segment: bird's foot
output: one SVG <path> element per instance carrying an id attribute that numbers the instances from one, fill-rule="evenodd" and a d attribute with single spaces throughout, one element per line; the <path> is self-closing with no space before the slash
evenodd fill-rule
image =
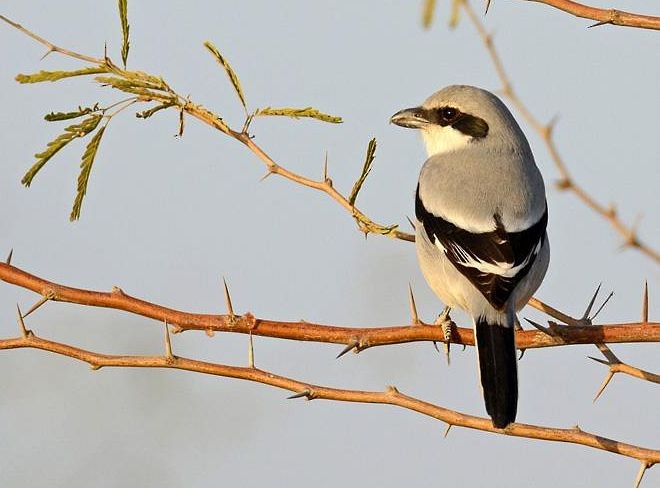
<path id="1" fill-rule="evenodd" d="M 434 325 L 440 326 L 443 332 L 443 335 L 445 347 L 445 352 L 448 364 L 450 364 L 450 346 L 452 334 L 452 330 L 457 326 L 452 320 L 450 316 L 451 307 L 446 306 L 443 311 L 438 317 L 434 323 Z M 434 342 L 434 347 L 435 345 L 437 351 L 437 344 L 438 343 Z"/>

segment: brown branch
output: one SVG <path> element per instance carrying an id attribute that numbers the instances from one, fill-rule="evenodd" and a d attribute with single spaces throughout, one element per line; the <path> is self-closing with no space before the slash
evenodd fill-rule
<path id="1" fill-rule="evenodd" d="M 53 51 L 69 57 L 94 64 L 103 65 L 105 60 L 101 58 L 96 58 L 82 54 L 57 46 L 23 27 L 22 25 L 17 23 L 2 15 L 0 15 L 0 19 L 7 23 L 21 32 L 35 40 L 39 43 L 45 46 L 48 50 L 44 56 L 44 57 Z"/>
<path id="2" fill-rule="evenodd" d="M 65 286 L 37 277 L 9 264 L 0 263 L 0 280 L 36 292 L 42 297 L 36 302 L 40 305 L 48 300 L 121 310 L 171 324 L 179 331 L 190 330 L 200 330 L 208 332 L 230 332 L 284 339 L 351 345 L 357 351 L 377 346 L 423 341 L 447 342 L 440 327 L 429 325 L 355 328 L 324 325 L 306 322 L 287 322 L 256 318 L 251 314 L 237 315 L 232 311 L 225 315 L 199 314 L 180 311 L 133 297 L 116 287 L 110 292 L 93 291 Z M 660 322 L 645 322 L 561 327 L 560 333 L 550 334 L 535 330 L 520 331 L 516 333 L 517 346 L 521 349 L 543 348 L 573 344 L 650 342 L 660 342 Z M 473 329 L 465 327 L 456 327 L 452 332 L 449 342 L 466 345 L 474 345 Z M 546 310 L 556 310 L 543 304 Z M 574 318 L 571 323 L 578 323 Z"/>
<path id="3" fill-rule="evenodd" d="M 624 239 L 624 245 L 638 250 L 656 262 L 660 264 L 660 253 L 640 239 L 634 226 L 629 226 L 621 220 L 613 206 L 608 207 L 598 202 L 581 186 L 573 179 L 564 160 L 560 155 L 553 137 L 554 120 L 547 124 L 542 124 L 531 112 L 518 96 L 507 73 L 497 50 L 494 45 L 492 35 L 488 33 L 483 23 L 477 15 L 468 0 L 456 0 L 461 3 L 471 22 L 477 31 L 487 50 L 502 85 L 502 92 L 511 102 L 527 122 L 539 135 L 545 144 L 549 154 L 559 173 L 560 177 L 557 185 L 560 190 L 570 191 L 584 204 L 606 220 Z"/>
<path id="4" fill-rule="evenodd" d="M 20 348 L 33 348 L 51 352 L 86 362 L 95 370 L 105 367 L 129 367 L 177 369 L 256 382 L 294 392 L 291 398 L 319 399 L 372 404 L 386 404 L 401 407 L 444 422 L 452 426 L 457 426 L 512 436 L 582 445 L 639 460 L 644 465 L 651 466 L 660 461 L 660 450 L 646 448 L 606 438 L 583 431 L 577 426 L 569 429 L 546 427 L 512 422 L 505 430 L 494 428 L 490 419 L 482 418 L 447 409 L 412 397 L 401 393 L 394 387 L 389 387 L 383 392 L 338 389 L 306 383 L 252 367 L 239 367 L 206 362 L 167 354 L 163 356 L 127 356 L 100 354 L 38 337 L 28 330 L 23 337 L 0 340 L 0 350 Z"/>
<path id="5" fill-rule="evenodd" d="M 243 129 L 239 132 L 232 129 L 226 124 L 222 118 L 200 105 L 193 103 L 187 98 L 180 95 L 166 85 L 167 93 L 159 93 L 151 89 L 148 95 L 142 94 L 137 98 L 141 102 L 157 101 L 167 103 L 180 110 L 181 114 L 186 113 L 242 143 L 266 165 L 267 171 L 266 176 L 276 174 L 296 183 L 325 193 L 347 210 L 356 221 L 360 230 L 366 234 L 374 233 L 408 241 L 414 241 L 414 235 L 398 230 L 396 225 L 389 226 L 376 223 L 349 201 L 348 198 L 334 188 L 332 180 L 328 178 L 326 169 L 322 180 L 315 180 L 298 174 L 289 170 L 278 164 L 260 147 L 253 141 L 247 129 L 253 116 L 247 116 Z M 1 15 L 0 19 L 48 48 L 48 52 L 58 52 L 64 55 L 98 65 L 113 67 L 114 75 L 123 76 L 128 72 L 117 67 L 107 55 L 104 59 L 99 59 L 62 48 L 39 36 L 15 22 Z"/>
<path id="6" fill-rule="evenodd" d="M 301 185 L 323 192 L 345 209 L 355 218 L 361 231 L 368 233 L 375 233 L 407 241 L 414 241 L 414 235 L 400 231 L 392 226 L 387 226 L 375 223 L 354 205 L 343 194 L 336 190 L 331 179 L 327 176 L 326 169 L 322 179 L 316 180 L 303 176 L 287 169 L 277 163 L 259 146 L 255 143 L 248 132 L 238 132 L 229 128 L 213 113 L 198 105 L 192 103 L 188 103 L 181 108 L 194 117 L 212 127 L 217 128 L 244 145 L 264 163 L 267 169 L 266 177 L 275 174 Z"/>
<path id="7" fill-rule="evenodd" d="M 547 5 L 563 11 L 578 17 L 598 21 L 592 27 L 609 24 L 615 25 L 647 29 L 660 30 L 660 17 L 644 15 L 613 9 L 608 9 L 596 8 L 569 0 L 527 0 Z"/>
<path id="8" fill-rule="evenodd" d="M 598 399 L 610 382 L 616 373 L 623 373 L 647 381 L 660 384 L 660 375 L 646 371 L 622 362 L 614 353 L 608 345 L 601 342 L 595 341 L 594 344 L 606 359 L 604 360 L 592 357 L 590 359 L 608 366 L 609 370 L 594 398 L 594 402 Z M 588 304 L 582 317 L 578 319 L 570 318 L 566 323 L 570 325 L 561 325 L 549 320 L 549 327 L 544 327 L 532 321 L 526 320 L 536 328 L 549 335 L 562 337 L 565 333 L 566 329 L 572 326 L 585 326 L 589 327 L 593 326 L 593 320 L 604 307 L 613 295 L 611 292 L 592 316 L 591 312 L 601 287 L 599 285 Z M 642 305 L 642 322 L 648 322 L 648 284 L 645 284 Z"/>
<path id="9" fill-rule="evenodd" d="M 609 370 L 606 376 L 598 390 L 594 398 L 594 402 L 600 397 L 616 373 L 622 373 L 642 380 L 660 384 L 660 375 L 632 366 L 621 361 L 606 344 L 597 344 L 596 345 L 606 358 L 606 360 L 590 357 L 592 360 L 608 366 Z"/>

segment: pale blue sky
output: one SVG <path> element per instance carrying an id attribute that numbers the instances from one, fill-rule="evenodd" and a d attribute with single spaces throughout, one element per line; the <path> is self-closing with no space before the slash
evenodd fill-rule
<path id="1" fill-rule="evenodd" d="M 408 323 L 407 285 L 413 285 L 421 315 L 428 321 L 442 308 L 419 273 L 412 244 L 358 234 L 350 217 L 329 198 L 275 177 L 259 183 L 264 166 L 239 144 L 189 119 L 183 139 L 176 139 L 177 114 L 162 112 L 146 123 L 127 113 L 109 126 L 95 163 L 81 221 L 68 223 L 82 146 L 73 144 L 49 163 L 27 191 L 19 183 L 33 156 L 63 127 L 43 121 L 43 114 L 97 102 L 110 103 L 121 96 L 82 80 L 27 86 L 12 81 L 15 73 L 76 67 L 78 63 L 53 54 L 40 62 L 43 48 L 4 24 L 0 28 L 3 172 L 0 181 L 0 254 L 14 247 L 14 264 L 61 283 L 101 290 L 118 284 L 129 293 L 176 308 L 202 312 L 224 311 L 220 277 L 228 278 L 236 310 L 270 318 L 365 326 Z M 489 486 L 493 487 L 630 486 L 638 467 L 635 461 L 587 448 L 505 437 L 457 428 L 444 440 L 444 424 L 392 407 L 284 400 L 287 392 L 245 382 L 172 371 L 107 369 L 97 372 L 69 359 L 28 350 L 0 352 L 0 471 L 4 486 L 295 486 Z M 408 226 L 417 174 L 425 155 L 416 134 L 388 124 L 389 116 L 451 83 L 468 83 L 495 90 L 500 87 L 484 48 L 467 21 L 454 31 L 447 30 L 448 2 L 439 2 L 436 23 L 429 32 L 419 28 L 420 2 L 162 2 L 130 1 L 131 67 L 163 75 L 176 90 L 222 114 L 233 126 L 241 124 L 242 110 L 226 78 L 201 44 L 211 39 L 239 74 L 250 107 L 310 105 L 345 118 L 342 125 L 280 119 L 254 121 L 252 128 L 259 144 L 284 166 L 317 178 L 327 150 L 330 174 L 336 186 L 347 192 L 359 173 L 368 139 L 375 136 L 379 143 L 374 170 L 357 202 L 374 220 Z M 658 204 L 660 33 L 612 27 L 586 29 L 588 23 L 534 3 L 495 1 L 486 19 L 521 97 L 543 121 L 558 114 L 557 143 L 576 179 L 604 202 L 617 202 L 626 222 L 643 213 L 639 235 L 659 248 Z M 644 279 L 649 279 L 652 318 L 660 300 L 658 267 L 635 251 L 619 251 L 620 236 L 571 196 L 553 189 L 557 174 L 540 140 L 523 124 L 549 188 L 551 266 L 538 296 L 568 313 L 580 314 L 598 282 L 617 293 L 600 317 L 604 322 L 638 320 Z M 562 427 L 574 426 L 625 441 L 658 449 L 660 389 L 631 378 L 617 376 L 597 404 L 591 402 L 606 370 L 586 357 L 599 354 L 593 345 L 527 352 L 520 364 L 519 421 Z M 341 347 L 255 338 L 257 366 L 321 385 L 379 390 L 392 383 L 405 393 L 472 414 L 484 415 L 473 349 L 454 348 L 452 367 L 426 343 L 375 349 L 334 360 Z M 27 325 L 46 337 L 109 353 L 158 354 L 162 349 L 162 325 L 123 313 L 50 303 L 30 317 Z M 0 12 L 65 47 L 100 56 L 106 41 L 110 55 L 119 61 L 120 33 L 115 1 L 69 2 L 4 1 Z M 246 337 L 187 333 L 174 337 L 174 353 L 230 364 L 246 364 Z M 36 296 L 3 284 L 0 288 L 1 337 L 15 336 L 14 302 L 27 308 Z M 657 372 L 660 368 L 657 345 L 613 346 L 622 359 Z M 644 1 L 617 1 L 617 7 L 632 10 L 648 7 Z M 649 470 L 643 487 L 659 485 L 660 469 Z M 542 318 L 526 309 L 521 315 Z"/>

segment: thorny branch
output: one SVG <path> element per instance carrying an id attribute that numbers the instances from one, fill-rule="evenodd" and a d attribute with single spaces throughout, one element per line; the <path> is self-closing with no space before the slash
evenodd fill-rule
<path id="1" fill-rule="evenodd" d="M 655 383 L 660 383 L 660 375 L 646 371 L 622 362 L 614 353 L 607 344 L 601 341 L 594 341 L 594 344 L 605 357 L 606 360 L 590 357 L 594 361 L 607 365 L 609 369 L 608 373 L 594 398 L 594 402 L 598 399 L 616 373 L 623 373 L 647 381 Z M 601 286 L 599 285 L 589 302 L 581 318 L 578 319 L 570 318 L 566 322 L 567 325 L 562 325 L 549 321 L 549 327 L 544 327 L 528 319 L 525 319 L 537 329 L 550 336 L 562 336 L 567 328 L 579 326 L 593 327 L 593 321 L 611 298 L 613 293 L 609 294 L 592 316 L 591 312 L 600 291 Z M 645 284 L 642 302 L 642 307 L 641 322 L 648 322 L 648 311 L 649 307 L 648 284 Z"/>
<path id="2" fill-rule="evenodd" d="M 26 329 L 20 318 L 21 337 L 9 339 L 0 339 L 0 349 L 33 348 L 51 352 L 86 362 L 95 370 L 105 367 L 132 367 L 177 369 L 256 382 L 295 392 L 290 398 L 322 399 L 349 402 L 387 404 L 411 410 L 446 423 L 451 426 L 456 426 L 519 437 L 576 444 L 610 452 L 638 460 L 643 466 L 650 467 L 660 461 L 660 450 L 645 448 L 606 438 L 583 431 L 577 425 L 572 428 L 555 428 L 517 423 L 510 424 L 505 430 L 494 428 L 490 419 L 482 418 L 454 411 L 417 399 L 399 392 L 396 388 L 391 386 L 384 392 L 338 389 L 306 383 L 252 367 L 240 367 L 207 362 L 175 356 L 166 342 L 166 353 L 162 356 L 121 356 L 96 353 L 38 337 L 33 332 Z"/>
<path id="3" fill-rule="evenodd" d="M 620 10 L 596 8 L 570 0 L 527 0 L 547 5 L 581 18 L 590 19 L 598 22 L 589 27 L 601 26 L 609 24 L 619 26 L 623 26 L 647 29 L 660 30 L 660 17 L 651 16 L 633 13 Z"/>
<path id="4" fill-rule="evenodd" d="M 77 289 L 55 284 L 29 274 L 10 265 L 8 257 L 7 264 L 0 264 L 0 279 L 43 295 L 24 316 L 18 311 L 21 338 L 0 340 L 0 349 L 37 348 L 85 361 L 95 369 L 106 366 L 174 368 L 258 382 L 294 391 L 292 398 L 320 399 L 397 405 L 454 425 L 517 436 L 579 444 L 638 459 L 641 465 L 637 480 L 660 459 L 660 451 L 638 447 L 586 433 L 576 426 L 571 429 L 558 429 L 514 423 L 503 431 L 493 428 L 490 420 L 466 415 L 424 402 L 402 394 L 392 386 L 385 393 L 336 389 L 307 384 L 254 368 L 254 357 L 251 342 L 253 335 L 346 344 L 345 350 L 359 351 L 372 346 L 424 340 L 455 342 L 461 344 L 475 344 L 471 329 L 457 327 L 447 339 L 441 329 L 423 324 L 413 326 L 359 329 L 327 326 L 303 322 L 289 323 L 258 319 L 249 314 L 235 315 L 227 292 L 229 314 L 225 315 L 192 314 L 178 311 L 131 297 L 118 288 L 109 293 Z M 166 354 L 162 356 L 119 356 L 99 354 L 37 337 L 25 327 L 24 318 L 49 300 L 120 309 L 164 321 L 166 329 Z M 351 200 L 335 189 L 324 168 L 322 180 L 314 180 L 292 172 L 278 164 L 252 140 L 248 130 L 253 115 L 249 115 L 241 131 L 232 130 L 218 115 L 176 93 L 164 81 L 154 89 L 150 75 L 119 69 L 106 55 L 102 60 L 58 47 L 5 17 L 0 17 L 6 22 L 43 45 L 51 52 L 56 52 L 99 66 L 114 75 L 147 84 L 130 103 L 159 101 L 162 105 L 152 109 L 175 107 L 181 113 L 180 126 L 182 130 L 184 113 L 192 116 L 242 143 L 267 166 L 267 175 L 277 174 L 299 184 L 324 192 L 348 211 L 356 220 L 360 229 L 366 233 L 372 232 L 410 241 L 414 240 L 414 236 L 397 230 L 395 226 L 383 226 L 375 223 L 353 205 Z M 570 325 L 566 327 L 551 323 L 551 333 L 532 331 L 517 332 L 517 344 L 521 349 L 583 343 L 597 343 L 606 348 L 605 342 L 660 342 L 660 324 L 648 322 L 648 318 L 633 324 L 584 325 L 533 298 L 531 305 Z M 172 323 L 177 331 L 192 329 L 246 333 L 250 335 L 249 367 L 245 368 L 211 363 L 176 357 L 172 352 L 168 324 Z M 459 0 L 468 13 L 490 52 L 508 96 L 544 139 L 562 177 L 562 187 L 571 190 L 585 203 L 609 220 L 614 227 L 626 237 L 627 245 L 637 248 L 656 261 L 660 261 L 660 255 L 639 241 L 634 231 L 620 222 L 614 211 L 601 206 L 572 181 L 554 145 L 551 135 L 552 125 L 542 126 L 516 98 L 489 36 L 465 0 Z M 618 362 L 614 364 L 607 355 L 610 369 L 636 375 L 641 371 Z M 140 82 L 142 75 L 150 80 Z"/>
<path id="5" fill-rule="evenodd" d="M 595 361 L 608 366 L 608 373 L 605 378 L 594 398 L 594 402 L 598 399 L 610 382 L 616 373 L 622 373 L 647 381 L 660 384 L 660 375 L 646 371 L 622 362 L 606 344 L 602 343 L 595 343 L 596 346 L 606 359 L 604 360 L 592 357 L 589 357 Z M 649 298 L 648 293 L 648 284 L 646 284 L 644 290 L 642 302 L 642 308 L 641 321 L 648 321 Z M 594 300 L 592 300 L 587 308 L 582 320 L 591 324 L 593 317 L 589 318 L 589 313 Z M 594 299 L 598 292 L 597 289 Z"/>
<path id="6" fill-rule="evenodd" d="M 539 135 L 545 144 L 549 154 L 559 173 L 560 178 L 556 186 L 561 190 L 570 191 L 584 204 L 609 222 L 612 227 L 624 238 L 624 246 L 635 248 L 656 262 L 660 264 L 660 253 L 639 238 L 635 226 L 629 226 L 620 219 L 614 206 L 606 206 L 598 202 L 580 185 L 573 179 L 564 160 L 560 155 L 553 136 L 554 120 L 545 125 L 539 121 L 517 95 L 493 41 L 493 37 L 487 30 L 468 0 L 454 0 L 460 3 L 483 42 L 493 63 L 498 77 L 502 85 L 501 92 L 515 107 L 527 122 Z"/>
<path id="7" fill-rule="evenodd" d="M 209 333 L 220 332 L 231 332 L 291 340 L 343 344 L 358 352 L 371 347 L 421 341 L 446 342 L 442 329 L 436 326 L 424 324 L 393 327 L 358 328 L 323 325 L 303 321 L 297 322 L 286 322 L 257 318 L 248 313 L 242 315 L 236 314 L 231 306 L 231 298 L 227 299 L 228 313 L 223 315 L 199 314 L 176 310 L 130 296 L 116 286 L 109 292 L 94 291 L 65 286 L 35 276 L 7 263 L 0 263 L 0 280 L 38 293 L 42 297 L 26 312 L 25 317 L 49 300 L 122 310 L 171 324 L 176 331 L 199 330 Z M 517 346 L 521 349 L 528 349 L 560 346 L 572 344 L 649 342 L 660 342 L 660 323 L 648 321 L 633 323 L 586 325 L 560 312 L 561 317 L 569 318 L 568 327 L 553 323 L 553 331 L 522 330 L 516 333 Z M 466 327 L 456 327 L 451 330 L 450 342 L 465 345 L 474 345 L 473 329 Z M 555 310 L 547 306 L 545 310 Z"/>

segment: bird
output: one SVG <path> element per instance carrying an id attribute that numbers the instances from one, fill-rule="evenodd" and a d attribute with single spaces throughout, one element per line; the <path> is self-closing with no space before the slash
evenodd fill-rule
<path id="1" fill-rule="evenodd" d="M 472 319 L 478 355 L 479 374 L 486 410 L 495 428 L 503 429 L 516 420 L 518 397 L 517 360 L 514 329 L 517 323 L 517 314 L 541 285 L 549 264 L 550 250 L 547 232 L 548 213 L 544 182 L 524 133 L 505 104 L 492 92 L 470 85 L 450 85 L 429 96 L 421 106 L 400 110 L 391 117 L 391 122 L 401 127 L 418 129 L 421 133 L 428 156 L 421 169 L 415 194 L 415 243 L 420 268 L 429 286 L 446 306 L 444 317 L 453 307 L 464 310 Z"/>

